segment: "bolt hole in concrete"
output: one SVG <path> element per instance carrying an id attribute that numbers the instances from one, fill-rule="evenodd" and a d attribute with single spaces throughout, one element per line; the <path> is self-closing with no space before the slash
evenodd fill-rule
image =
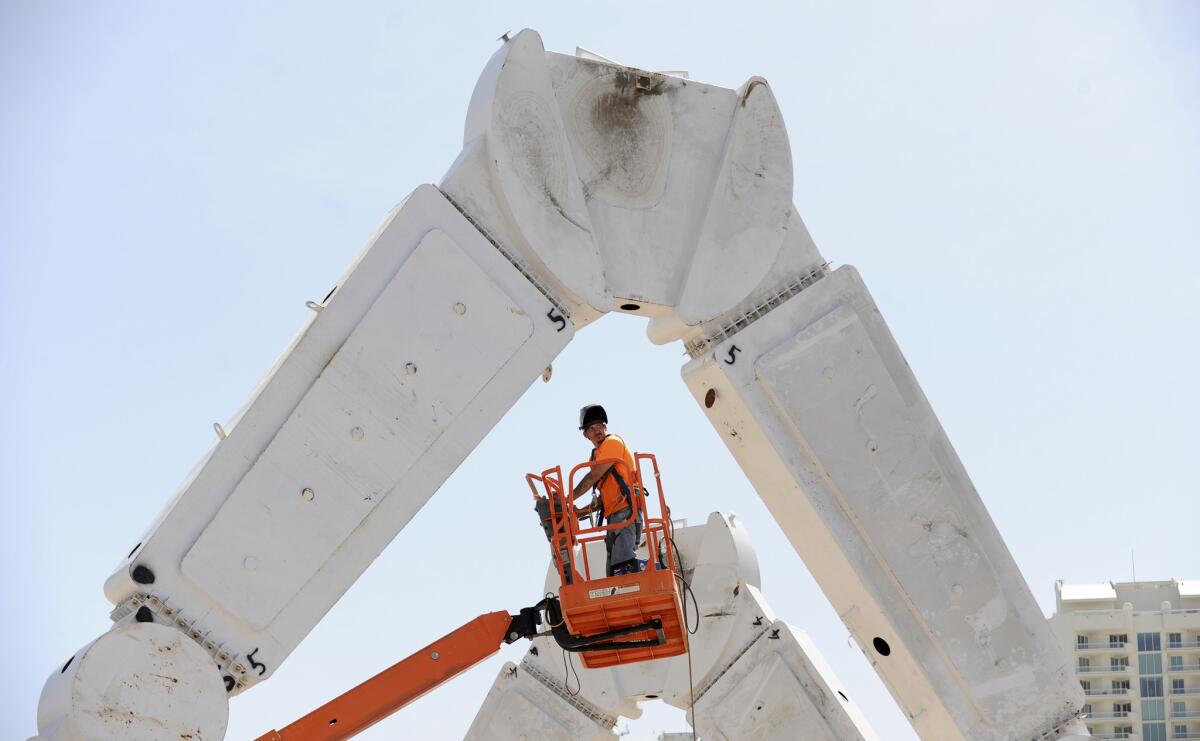
<path id="1" fill-rule="evenodd" d="M 706 408 L 710 408 L 714 405 L 716 397 L 716 393 L 715 389 L 710 388 L 706 393 L 704 399 L 704 403 Z"/>
<path id="2" fill-rule="evenodd" d="M 890 646 L 886 640 L 880 637 L 875 637 L 873 640 L 873 646 L 878 653 L 883 656 L 889 656 L 891 652 Z"/>
<path id="3" fill-rule="evenodd" d="M 620 306 L 621 310 L 628 311 L 636 311 L 640 309 L 640 305 L 633 303 L 625 303 Z"/>
<path id="4" fill-rule="evenodd" d="M 332 719 L 328 722 L 328 726 L 333 726 L 337 724 L 338 720 L 336 718 Z"/>

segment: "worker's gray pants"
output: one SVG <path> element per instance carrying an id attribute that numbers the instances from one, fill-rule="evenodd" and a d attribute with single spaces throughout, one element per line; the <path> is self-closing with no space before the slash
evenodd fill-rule
<path id="1" fill-rule="evenodd" d="M 636 549 L 641 537 L 642 524 L 640 517 L 629 526 L 606 532 L 605 541 L 608 556 L 606 568 L 606 575 L 611 576 L 614 566 L 630 561 L 636 557 Z M 632 515 L 631 507 L 626 507 L 606 517 L 606 524 L 615 525 L 626 522 Z"/>

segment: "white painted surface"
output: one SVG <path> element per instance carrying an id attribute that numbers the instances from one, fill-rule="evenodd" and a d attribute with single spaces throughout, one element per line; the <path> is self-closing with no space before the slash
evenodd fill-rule
<path id="1" fill-rule="evenodd" d="M 532 318 L 442 231 L 428 232 L 347 339 L 183 560 L 182 573 L 257 631 L 267 628 L 284 606 L 319 569 L 384 498 L 395 494 L 396 486 L 496 374 L 534 334 Z M 251 570 L 243 562 L 254 557 L 259 565 Z M 462 316 L 453 310 L 456 303 L 466 307 Z M 310 501 L 300 495 L 306 489 L 314 493 Z"/>
<path id="2" fill-rule="evenodd" d="M 81 649 L 47 681 L 37 710 L 40 737 L 49 741 L 126 741 L 130 739 L 163 739 L 181 740 L 221 739 L 224 735 L 228 719 L 228 703 L 225 688 L 209 656 L 185 634 L 161 624 L 129 622 L 111 631 Z"/>
<path id="3" fill-rule="evenodd" d="M 618 738 L 607 723 L 597 723 L 559 692 L 516 664 L 506 661 L 484 701 L 464 738 L 469 741 L 523 741 L 537 739 L 548 741 L 598 741 Z"/>
<path id="4" fill-rule="evenodd" d="M 572 327 L 546 318 L 552 305 L 432 187 L 423 185 L 396 210 L 344 276 L 322 310 L 314 316 L 197 467 L 133 553 L 106 582 L 106 595 L 118 605 L 138 594 L 151 595 L 167 617 L 211 649 L 224 675 L 234 676 L 239 691 L 269 676 L 562 348 L 572 334 Z M 140 564 L 154 571 L 154 584 L 138 585 L 129 575 Z"/>
<path id="5" fill-rule="evenodd" d="M 1061 594 L 1061 599 L 1066 600 L 1112 600 L 1116 598 L 1116 592 L 1111 583 L 1103 583 L 1099 584 L 1090 584 L 1062 585 Z"/>
<path id="6" fill-rule="evenodd" d="M 653 305 L 690 327 L 713 319 L 739 302 L 768 275 L 783 244 L 791 215 L 792 169 L 787 137 L 777 103 L 765 81 L 754 77 L 738 91 L 580 56 L 545 53 L 535 32 L 527 30 L 517 34 L 494 55 L 477 84 L 468 115 L 463 152 L 440 186 L 491 234 L 539 272 L 546 283 L 559 290 L 577 328 L 622 304 Z"/>
<path id="7" fill-rule="evenodd" d="M 925 738 L 1002 739 L 1048 731 L 1082 705 L 1083 696 L 1019 572 L 857 274 L 847 266 L 824 278 L 687 366 L 683 376 L 700 404 L 712 389 L 717 402 L 706 413 L 917 730 Z"/>
<path id="8" fill-rule="evenodd" d="M 803 738 L 818 741 L 873 741 L 878 738 L 807 634 L 777 619 L 697 702 L 695 713 L 697 731 L 700 737 L 717 741 L 784 741 Z"/>
<path id="9" fill-rule="evenodd" d="M 602 313 L 609 310 L 611 301 L 574 157 L 569 154 L 565 130 L 556 101 L 541 39 L 534 32 L 524 31 L 499 48 L 482 73 L 471 98 L 464 137 L 464 153 L 440 185 L 506 244 L 542 269 L 542 273 L 574 297 L 574 305 Z"/>
<path id="10" fill-rule="evenodd" d="M 677 315 L 685 324 L 694 325 L 716 318 L 745 298 L 766 276 L 784 242 L 786 228 L 794 211 L 791 203 L 793 176 L 791 154 L 782 115 L 766 80 L 755 76 L 737 91 L 737 102 L 710 198 L 689 267 L 689 272 L 677 303 Z"/>

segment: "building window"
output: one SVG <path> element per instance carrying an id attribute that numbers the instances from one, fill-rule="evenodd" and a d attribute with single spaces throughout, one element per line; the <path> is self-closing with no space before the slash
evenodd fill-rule
<path id="1" fill-rule="evenodd" d="M 1090 703 L 1085 703 L 1081 709 L 1081 713 L 1085 715 L 1089 715 L 1093 712 Z"/>
<path id="2" fill-rule="evenodd" d="M 1110 669 L 1117 670 L 1125 670 L 1129 665 L 1129 660 L 1127 656 L 1122 656 L 1118 657 L 1110 657 Z"/>
<path id="3" fill-rule="evenodd" d="M 1091 690 L 1091 682 L 1088 680 L 1080 680 L 1080 684 L 1085 693 Z"/>
<path id="4" fill-rule="evenodd" d="M 1114 727 L 1114 736 L 1118 738 L 1127 738 L 1133 734 L 1133 726 L 1129 725 L 1123 726 L 1119 725 Z"/>
<path id="5" fill-rule="evenodd" d="M 1169 648 L 1180 648 L 1182 645 L 1182 633 L 1170 633 L 1168 637 L 1168 642 Z"/>
<path id="6" fill-rule="evenodd" d="M 1084 635 L 1076 635 L 1076 642 L 1077 648 L 1087 648 L 1088 644 L 1088 636 Z"/>
<path id="7" fill-rule="evenodd" d="M 1082 657 L 1078 657 L 1078 671 L 1085 673 L 1090 669 L 1090 658 Z"/>
<path id="8" fill-rule="evenodd" d="M 1127 680 L 1111 680 L 1111 689 L 1116 690 L 1130 690 L 1130 680 L 1126 679 Z"/>
<path id="9" fill-rule="evenodd" d="M 1158 698 L 1163 696 L 1163 687 L 1161 677 L 1148 677 L 1140 679 L 1140 693 L 1142 698 Z"/>
<path id="10" fill-rule="evenodd" d="M 1178 724 L 1178 723 L 1174 725 L 1174 736 L 1177 738 L 1185 739 L 1189 737 L 1188 736 L 1187 728 L 1186 724 Z"/>
<path id="11" fill-rule="evenodd" d="M 1128 638 L 1127 634 L 1109 634 L 1109 641 L 1110 647 L 1121 647 L 1128 642 Z"/>
<path id="12" fill-rule="evenodd" d="M 1183 668 L 1183 656 L 1170 656 L 1169 659 L 1170 670 L 1178 670 Z"/>
<path id="13" fill-rule="evenodd" d="M 1164 700 L 1143 700 L 1141 703 L 1141 720 L 1146 721 L 1165 720 Z"/>
<path id="14" fill-rule="evenodd" d="M 1139 652 L 1148 651 L 1161 651 L 1161 644 L 1160 640 L 1161 636 L 1159 633 L 1137 633 L 1138 649 Z"/>
<path id="15" fill-rule="evenodd" d="M 1183 694 L 1185 687 L 1183 679 L 1172 679 L 1172 684 L 1171 688 L 1173 693 Z"/>
<path id="16" fill-rule="evenodd" d="M 1139 673 L 1145 675 L 1156 675 L 1162 673 L 1162 653 L 1145 653 L 1138 656 Z"/>
<path id="17" fill-rule="evenodd" d="M 1172 716 L 1180 716 L 1186 713 L 1186 702 L 1176 701 L 1172 703 Z"/>
<path id="18" fill-rule="evenodd" d="M 1121 714 L 1119 717 L 1127 716 L 1131 711 L 1131 703 L 1113 703 L 1113 710 L 1114 714 Z"/>
<path id="19" fill-rule="evenodd" d="M 1155 723 L 1142 723 L 1142 737 L 1143 741 L 1167 741 L 1166 726 L 1165 722 L 1157 722 Z"/>

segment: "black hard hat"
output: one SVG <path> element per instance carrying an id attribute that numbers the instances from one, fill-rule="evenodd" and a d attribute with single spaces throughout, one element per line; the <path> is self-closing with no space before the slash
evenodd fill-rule
<path id="1" fill-rule="evenodd" d="M 579 429 L 583 430 L 595 423 L 600 422 L 607 424 L 608 420 L 607 415 L 603 407 L 598 404 L 591 404 L 585 406 L 580 410 Z"/>

